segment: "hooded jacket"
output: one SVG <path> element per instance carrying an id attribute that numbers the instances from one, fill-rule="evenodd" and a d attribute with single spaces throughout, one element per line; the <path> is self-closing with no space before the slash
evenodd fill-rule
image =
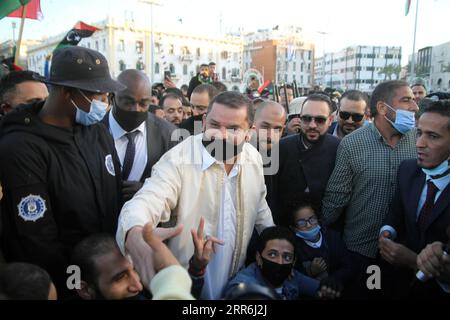
<path id="1" fill-rule="evenodd" d="M 103 124 L 88 126 L 76 125 L 71 129 L 52 126 L 41 121 L 38 115 L 43 106 L 42 102 L 34 104 L 20 106 L 4 117 L 0 126 L 0 178 L 4 191 L 4 197 L 2 201 L 2 217 L 3 231 L 1 244 L 7 261 L 22 261 L 37 264 L 49 272 L 57 286 L 65 283 L 67 261 L 75 244 L 87 236 L 99 232 L 115 234 L 121 201 L 120 163 L 116 154 L 113 141 Z"/>

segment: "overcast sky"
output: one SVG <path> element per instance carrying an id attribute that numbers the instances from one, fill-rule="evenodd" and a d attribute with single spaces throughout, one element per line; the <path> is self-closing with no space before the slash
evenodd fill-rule
<path id="1" fill-rule="evenodd" d="M 219 36 L 221 31 L 237 31 L 239 27 L 248 32 L 284 24 L 292 24 L 302 26 L 308 39 L 316 43 L 317 56 L 321 56 L 325 46 L 325 52 L 336 51 L 352 45 L 377 45 L 402 46 L 404 58 L 402 62 L 406 64 L 408 54 L 412 53 L 416 1 L 419 1 L 419 10 L 416 43 L 416 50 L 423 47 L 436 45 L 450 41 L 449 25 L 450 7 L 450 0 L 412 0 L 410 14 L 405 17 L 405 0 L 277 0 L 273 1 L 263 0 L 159 0 L 161 6 L 154 6 L 155 28 L 164 31 L 173 31 L 199 35 Z M 136 22 L 150 26 L 150 6 L 137 1 L 129 0 L 41 0 L 41 6 L 44 17 L 42 21 L 26 20 L 24 39 L 38 39 L 45 35 L 50 36 L 67 31 L 79 20 L 89 23 L 99 22 L 110 15 L 120 20 L 132 15 L 129 11 L 134 11 L 133 16 Z M 17 21 L 16 38 L 18 33 L 20 19 L 5 18 L 0 21 L 0 41 L 4 41 L 12 38 L 12 21 Z M 327 35 L 317 33 L 326 31 Z"/>

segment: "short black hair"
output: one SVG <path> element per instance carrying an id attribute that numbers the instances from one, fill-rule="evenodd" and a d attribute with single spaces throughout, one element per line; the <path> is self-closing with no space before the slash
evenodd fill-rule
<path id="1" fill-rule="evenodd" d="M 150 104 L 149 107 L 148 112 L 153 113 L 151 114 L 155 114 L 157 109 L 162 110 L 164 109 L 158 105 L 156 105 Z"/>
<path id="2" fill-rule="evenodd" d="M 209 67 L 209 65 L 204 63 L 200 65 L 200 68 L 207 67 Z"/>
<path id="3" fill-rule="evenodd" d="M 24 71 L 12 71 L 2 77 L 0 81 L 0 103 L 4 103 L 7 99 L 5 96 L 10 93 L 14 92 L 17 85 L 24 82 L 31 81 L 39 82 L 40 75 L 35 72 L 26 70 Z"/>
<path id="4" fill-rule="evenodd" d="M 299 202 L 292 207 L 294 208 L 291 212 L 289 219 L 289 223 L 291 226 L 295 226 L 296 222 L 296 221 L 295 217 L 297 212 L 305 208 L 309 208 L 313 211 L 317 218 L 319 218 L 320 214 L 320 210 L 319 205 L 313 204 L 314 203 L 308 200 L 307 200 L 305 201 Z"/>
<path id="5" fill-rule="evenodd" d="M 182 90 L 186 90 L 187 92 L 188 88 L 188 85 L 184 84 L 179 88 Z"/>
<path id="6" fill-rule="evenodd" d="M 329 96 L 325 94 L 319 93 L 315 93 L 308 95 L 306 99 L 303 101 L 302 106 L 302 111 L 303 109 L 304 104 L 305 105 L 307 101 L 321 101 L 326 102 L 329 108 L 329 114 L 331 114 L 334 110 L 333 104 Z"/>
<path id="7" fill-rule="evenodd" d="M 179 100 L 182 105 L 182 97 L 179 96 L 179 95 L 172 92 L 170 92 L 166 94 L 160 99 L 159 104 L 162 108 L 164 107 L 164 103 L 166 99 L 174 99 Z"/>
<path id="8" fill-rule="evenodd" d="M 9 300 L 48 300 L 48 298 L 52 282 L 51 278 L 47 272 L 39 266 L 27 263 L 16 262 L 5 265 L 0 271 L 0 295 Z"/>
<path id="9" fill-rule="evenodd" d="M 276 239 L 285 240 L 292 244 L 294 248 L 294 256 L 296 251 L 296 241 L 294 233 L 290 229 L 286 227 L 280 226 L 272 226 L 274 227 L 269 227 L 263 230 L 259 236 L 257 244 L 257 250 L 261 255 L 264 250 L 266 246 L 268 241 Z"/>
<path id="10" fill-rule="evenodd" d="M 76 245 L 72 253 L 71 260 L 71 265 L 76 265 L 80 268 L 82 280 L 83 280 L 90 284 L 98 284 L 97 280 L 99 275 L 96 265 L 96 259 L 97 257 L 106 255 L 116 250 L 119 251 L 118 245 L 113 237 L 107 234 L 94 234 L 84 239 Z"/>
<path id="11" fill-rule="evenodd" d="M 209 84 L 201 84 L 194 88 L 193 92 L 192 90 L 192 94 L 195 93 L 202 94 L 200 93 L 207 92 L 209 97 L 210 102 L 219 92 L 218 91 L 213 85 Z"/>
<path id="12" fill-rule="evenodd" d="M 377 111 L 377 102 L 382 101 L 391 104 L 392 100 L 396 93 L 399 88 L 406 87 L 410 87 L 406 81 L 398 80 L 390 80 L 392 81 L 387 81 L 379 83 L 375 88 L 372 94 L 370 101 L 370 109 L 372 117 L 376 116 L 378 112 Z"/>
<path id="13" fill-rule="evenodd" d="M 221 93 L 216 96 L 211 100 L 207 111 L 207 115 L 211 111 L 214 103 L 221 104 L 234 109 L 238 109 L 244 107 L 247 109 L 247 120 L 250 126 L 253 124 L 254 116 L 254 110 L 252 101 L 247 97 L 239 92 L 231 91 L 228 91 Z"/>
<path id="14" fill-rule="evenodd" d="M 347 98 L 348 100 L 357 101 L 364 101 L 367 107 L 369 103 L 368 100 L 368 95 L 365 93 L 361 91 L 357 90 L 346 90 L 342 95 L 340 99 L 341 102 L 343 98 Z"/>
<path id="15" fill-rule="evenodd" d="M 215 67 L 216 63 L 214 62 L 210 62 L 209 65 L 210 66 L 214 65 Z"/>
<path id="16" fill-rule="evenodd" d="M 215 81 L 211 84 L 219 91 L 217 92 L 223 92 L 228 91 L 228 90 L 227 86 L 223 83 L 219 81 Z"/>
<path id="17" fill-rule="evenodd" d="M 436 113 L 448 118 L 448 127 L 447 127 L 450 131 L 450 100 L 438 100 L 440 101 L 435 101 L 433 102 L 429 105 L 425 107 L 422 114 L 429 113 Z"/>

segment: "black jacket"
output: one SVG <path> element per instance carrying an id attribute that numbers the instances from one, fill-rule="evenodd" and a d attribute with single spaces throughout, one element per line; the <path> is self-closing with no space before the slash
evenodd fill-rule
<path id="1" fill-rule="evenodd" d="M 65 289 L 66 265 L 74 245 L 88 235 L 103 232 L 115 236 L 121 200 L 120 166 L 112 138 L 103 124 L 88 126 L 75 125 L 72 129 L 61 128 L 43 123 L 37 115 L 44 103 L 29 105 L 24 105 L 5 116 L 0 127 L 0 177 L 4 190 L 4 197 L 2 201 L 2 213 L 3 231 L 1 244 L 7 261 L 22 261 L 37 264 L 49 272 L 57 286 L 59 292 Z"/>
<path id="2" fill-rule="evenodd" d="M 152 168 L 159 160 L 164 153 L 178 143 L 177 139 L 174 134 L 172 138 L 172 134 L 177 128 L 173 124 L 163 119 L 157 117 L 149 112 L 146 121 L 145 119 L 146 129 L 147 157 L 147 162 L 140 181 L 144 182 L 146 178 L 150 177 Z M 109 111 L 101 122 L 109 129 Z"/>
<path id="3" fill-rule="evenodd" d="M 340 140 L 328 134 L 327 134 L 318 142 L 309 149 L 305 149 L 301 140 L 301 134 L 296 134 L 281 139 L 280 144 L 280 158 L 279 170 L 275 179 L 276 186 L 272 187 L 275 193 L 271 200 L 274 204 L 273 216 L 275 224 L 280 224 L 285 226 L 289 226 L 289 218 L 295 208 L 304 201 L 308 201 L 320 209 L 323 195 L 329 178 L 335 166 L 336 153 Z"/>
<path id="4" fill-rule="evenodd" d="M 323 237 L 321 248 L 313 248 L 306 244 L 304 240 L 296 236 L 296 261 L 295 268 L 302 273 L 307 274 L 304 267 L 306 263 L 310 263 L 315 258 L 321 257 L 326 261 L 328 275 L 336 280 L 340 284 L 345 286 L 352 277 L 355 271 L 352 265 L 351 257 L 343 241 L 340 236 L 336 231 L 323 229 L 321 231 Z"/>
<path id="5" fill-rule="evenodd" d="M 385 220 L 385 225 L 389 225 L 396 229 L 398 236 L 397 241 L 405 245 L 414 252 L 419 253 L 428 244 L 438 241 L 445 243 L 449 240 L 447 232 L 450 226 L 450 184 L 443 190 L 436 202 L 424 230 L 420 230 L 417 223 L 417 211 L 421 194 L 425 184 L 426 177 L 421 168 L 417 166 L 417 159 L 404 160 L 399 167 L 398 171 L 397 186 L 397 192 L 391 204 L 390 211 Z"/>
<path id="6" fill-rule="evenodd" d="M 187 94 L 188 99 L 190 100 L 193 90 L 198 86 L 202 84 L 210 84 L 212 83 L 211 78 L 210 79 L 209 77 L 207 82 L 202 82 L 199 78 L 200 73 L 197 73 L 196 76 L 192 77 L 189 83 Z"/>

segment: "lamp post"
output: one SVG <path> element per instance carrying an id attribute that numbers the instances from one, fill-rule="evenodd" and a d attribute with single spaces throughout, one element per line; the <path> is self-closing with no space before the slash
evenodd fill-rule
<path id="1" fill-rule="evenodd" d="M 162 5 L 158 2 L 154 0 L 139 0 L 140 2 L 145 3 L 150 5 L 150 10 L 151 30 L 151 40 L 150 38 L 151 44 L 151 82 L 153 85 L 154 81 L 154 66 L 155 62 L 154 55 L 154 34 L 153 15 L 153 6 L 155 5 L 160 6 Z"/>

